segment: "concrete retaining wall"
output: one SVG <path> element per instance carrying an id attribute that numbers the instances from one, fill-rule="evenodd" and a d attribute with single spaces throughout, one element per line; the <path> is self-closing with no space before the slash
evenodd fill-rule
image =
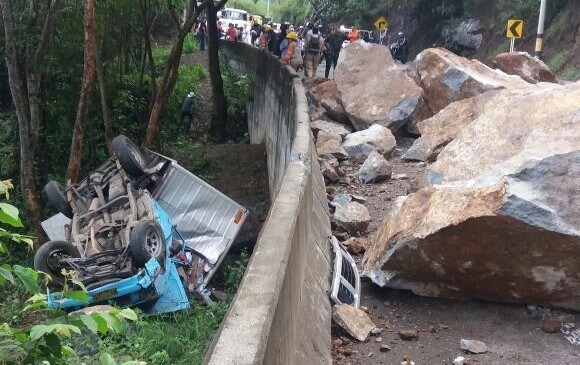
<path id="1" fill-rule="evenodd" d="M 254 90 L 253 100 L 248 105 L 250 138 L 252 143 L 265 143 L 268 156 L 269 180 L 272 206 L 237 294 L 206 358 L 206 365 L 286 364 L 310 365 L 331 363 L 330 346 L 331 307 L 329 297 L 332 256 L 328 239 L 331 233 L 324 181 L 320 171 L 309 125 L 308 107 L 304 89 L 296 73 L 288 67 L 284 67 L 273 57 L 254 48 L 240 43 L 224 44 L 220 46 L 234 71 L 246 74 L 253 80 Z"/>

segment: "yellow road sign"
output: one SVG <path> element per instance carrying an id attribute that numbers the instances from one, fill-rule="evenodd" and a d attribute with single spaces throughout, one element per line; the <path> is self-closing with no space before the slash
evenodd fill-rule
<path id="1" fill-rule="evenodd" d="M 523 24 L 524 24 L 523 20 L 511 19 L 508 20 L 507 29 L 507 37 L 510 38 L 521 38 L 523 34 Z"/>
<path id="2" fill-rule="evenodd" d="M 388 22 L 384 16 L 382 16 L 374 22 L 375 27 L 380 31 L 381 31 L 385 30 L 388 26 Z"/>

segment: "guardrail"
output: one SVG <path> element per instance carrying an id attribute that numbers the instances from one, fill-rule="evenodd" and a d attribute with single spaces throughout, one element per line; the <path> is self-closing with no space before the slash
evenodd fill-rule
<path id="1" fill-rule="evenodd" d="M 253 82 L 253 97 L 248 106 L 250 143 L 264 143 L 267 151 L 270 190 L 272 205 L 237 293 L 206 358 L 207 365 L 286 364 L 314 365 L 331 363 L 331 307 L 328 296 L 330 288 L 332 257 L 328 240 L 331 232 L 324 180 L 320 171 L 309 125 L 308 106 L 304 89 L 297 74 L 289 67 L 281 65 L 275 57 L 246 44 L 222 42 L 219 46 L 234 71 L 249 75 Z"/>

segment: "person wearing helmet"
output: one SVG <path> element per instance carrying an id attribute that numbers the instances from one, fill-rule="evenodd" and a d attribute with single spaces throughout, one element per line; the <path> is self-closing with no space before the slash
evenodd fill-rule
<path id="1" fill-rule="evenodd" d="M 391 55 L 396 62 L 397 60 L 404 64 L 407 62 L 409 54 L 409 49 L 407 40 L 405 37 L 403 32 L 399 32 L 397 36 L 397 41 L 390 46 Z"/>
<path id="2" fill-rule="evenodd" d="M 260 49 L 264 51 L 273 52 L 275 42 L 276 38 L 276 35 L 271 25 L 267 24 L 265 28 L 264 32 L 262 32 Z"/>
<path id="3" fill-rule="evenodd" d="M 193 122 L 193 118 L 192 109 L 193 108 L 195 99 L 194 100 L 195 95 L 193 91 L 191 91 L 186 97 L 182 103 L 180 114 L 180 121 L 183 125 L 186 118 L 187 119 L 186 130 L 189 130 L 192 122 Z"/>
<path id="4" fill-rule="evenodd" d="M 280 59 L 283 64 L 287 64 L 291 66 L 296 70 L 300 69 L 302 62 L 299 52 L 297 50 L 297 42 L 298 38 L 296 32 L 289 32 L 287 35 L 288 44 L 281 58 Z"/>

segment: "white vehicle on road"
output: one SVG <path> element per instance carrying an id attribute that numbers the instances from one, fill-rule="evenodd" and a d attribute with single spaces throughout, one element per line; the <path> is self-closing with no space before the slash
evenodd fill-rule
<path id="1" fill-rule="evenodd" d="M 239 9 L 230 8 L 226 8 L 217 13 L 220 20 L 223 31 L 227 32 L 229 24 L 233 23 L 236 29 L 241 27 L 246 30 L 250 25 L 250 14 L 246 11 Z"/>

